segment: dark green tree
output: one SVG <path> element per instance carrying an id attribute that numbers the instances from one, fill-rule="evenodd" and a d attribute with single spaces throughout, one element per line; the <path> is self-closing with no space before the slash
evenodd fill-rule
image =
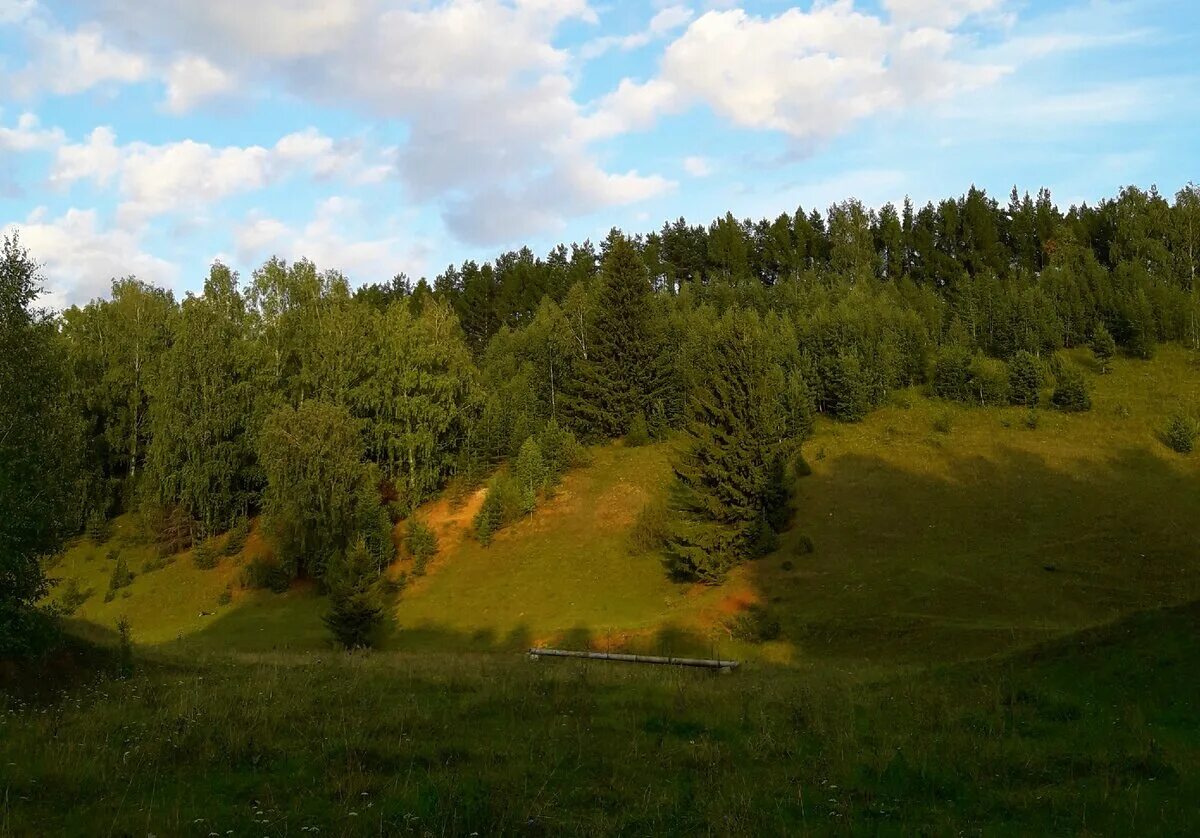
<path id="1" fill-rule="evenodd" d="M 706 360 L 707 374 L 690 401 L 686 448 L 674 466 L 675 480 L 672 491 L 673 522 L 667 546 L 667 566 L 673 576 L 717 583 L 737 563 L 761 550 L 763 520 L 770 521 L 780 500 L 772 485 L 786 421 L 777 396 L 783 375 L 770 360 L 768 344 L 756 315 L 733 311 L 721 320 Z"/>
<path id="2" fill-rule="evenodd" d="M 1032 407 L 1036 407 L 1040 400 L 1040 392 L 1043 382 L 1043 375 L 1041 367 L 1036 358 L 1029 352 L 1022 350 L 1014 355 L 1009 365 L 1010 399 L 1012 404 Z"/>
<path id="3" fill-rule="evenodd" d="M 364 539 L 358 539 L 349 549 L 335 553 L 327 565 L 324 582 L 329 595 L 330 609 L 323 620 L 337 643 L 347 649 L 369 648 L 375 644 L 379 630 L 384 621 L 385 611 L 380 569 Z"/>
<path id="4" fill-rule="evenodd" d="M 1101 374 L 1107 374 L 1111 368 L 1111 362 L 1116 353 L 1116 344 L 1114 338 L 1105 325 L 1101 322 L 1096 325 L 1091 342 L 1091 348 L 1100 368 Z"/>
<path id="5" fill-rule="evenodd" d="M 669 356 L 664 341 L 664 326 L 645 266 L 632 242 L 618 234 L 612 240 L 603 264 L 598 298 L 585 354 L 575 363 L 575 377 L 563 391 L 562 406 L 571 423 L 583 436 L 594 439 L 622 436 L 628 431 L 635 415 L 653 415 L 656 405 L 674 404 L 676 397 Z"/>

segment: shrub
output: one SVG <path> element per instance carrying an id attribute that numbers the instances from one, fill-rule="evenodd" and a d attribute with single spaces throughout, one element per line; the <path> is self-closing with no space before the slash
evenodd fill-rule
<path id="1" fill-rule="evenodd" d="M 473 522 L 479 541 L 486 546 L 490 543 L 495 533 L 522 515 L 522 491 L 514 478 L 508 475 L 498 475 L 490 484 L 482 505 Z"/>
<path id="2" fill-rule="evenodd" d="M 162 570 L 174 561 L 174 557 L 155 557 L 146 559 L 143 563 L 141 570 L 142 574 L 146 574 Z"/>
<path id="3" fill-rule="evenodd" d="M 232 588 L 227 586 L 218 596 L 217 601 L 218 606 L 222 606 L 229 605 L 232 601 Z"/>
<path id="4" fill-rule="evenodd" d="M 570 430 L 564 428 L 551 418 L 539 436 L 539 444 L 548 479 L 555 483 L 570 468 L 581 464 L 583 450 Z"/>
<path id="5" fill-rule="evenodd" d="M 291 578 L 286 568 L 274 560 L 260 556 L 253 559 L 246 565 L 241 574 L 241 580 L 243 587 L 270 590 L 276 593 L 283 593 L 289 589 Z"/>
<path id="6" fill-rule="evenodd" d="M 625 437 L 625 442 L 628 447 L 640 447 L 649 444 L 651 440 L 650 430 L 644 414 L 640 412 L 634 416 L 629 429 Z"/>
<path id="7" fill-rule="evenodd" d="M 117 621 L 117 627 L 119 643 L 118 660 L 118 678 L 125 680 L 131 678 L 134 672 L 133 647 L 130 624 L 127 618 L 123 616 Z"/>
<path id="8" fill-rule="evenodd" d="M 1010 383 L 1008 366 L 1002 361 L 977 355 L 971 363 L 970 371 L 973 394 L 982 406 L 1008 404 Z"/>
<path id="9" fill-rule="evenodd" d="M 1103 323 L 1098 323 L 1094 331 L 1091 346 L 1092 351 L 1099 365 L 1101 374 L 1107 374 L 1111 368 L 1111 360 L 1115 356 L 1117 348 L 1115 341 L 1112 335 Z"/>
<path id="10" fill-rule="evenodd" d="M 669 533 L 669 508 L 665 498 L 657 497 L 644 504 L 635 521 L 631 533 L 631 541 L 636 550 L 646 552 L 658 552 L 665 547 Z"/>
<path id="11" fill-rule="evenodd" d="M 1010 400 L 1012 404 L 1033 407 L 1037 406 L 1040 400 L 1040 389 L 1043 383 L 1043 374 L 1037 359 L 1029 352 L 1023 350 L 1016 353 L 1009 364 Z"/>
<path id="12" fill-rule="evenodd" d="M 729 620 L 726 624 L 727 629 L 733 638 L 752 643 L 759 643 L 777 639 L 781 634 L 781 626 L 777 618 L 764 606 L 755 604 L 742 611 Z"/>
<path id="13" fill-rule="evenodd" d="M 1177 453 L 1188 454 L 1193 451 L 1197 436 L 1200 432 L 1200 427 L 1195 419 L 1183 413 L 1176 413 L 1170 417 L 1162 432 L 1161 438 L 1165 445 Z"/>
<path id="14" fill-rule="evenodd" d="M 414 561 L 413 574 L 419 576 L 424 574 L 428 562 L 437 552 L 439 548 L 436 534 L 424 521 L 414 518 L 408 522 L 405 544 Z"/>
<path id="15" fill-rule="evenodd" d="M 797 542 L 796 553 L 802 555 L 812 554 L 815 550 L 815 546 L 811 537 L 806 534 L 802 534 Z"/>
<path id="16" fill-rule="evenodd" d="M 781 569 L 787 572 L 790 572 L 794 570 L 794 563 L 789 559 L 785 560 L 781 563 Z"/>
<path id="17" fill-rule="evenodd" d="M 751 524 L 746 537 L 746 556 L 751 559 L 757 559 L 768 555 L 779 548 L 779 536 L 766 515 L 761 515 Z"/>
<path id="18" fill-rule="evenodd" d="M 87 601 L 93 593 L 92 589 L 81 589 L 78 579 L 74 577 L 68 577 L 63 584 L 58 604 L 60 612 L 67 617 L 73 615 L 83 603 Z"/>
<path id="19" fill-rule="evenodd" d="M 1057 409 L 1068 412 L 1083 412 L 1091 409 L 1091 398 L 1082 372 L 1070 365 L 1063 364 L 1058 374 L 1055 388 L 1050 401 Z"/>
<path id="20" fill-rule="evenodd" d="M 942 413 L 933 419 L 932 427 L 937 433 L 948 434 L 952 431 L 952 421 L 949 413 Z"/>
<path id="21" fill-rule="evenodd" d="M 96 545 L 102 545 L 109 539 L 111 532 L 110 523 L 104 513 L 98 509 L 89 514 L 85 527 L 88 538 Z"/>
<path id="22" fill-rule="evenodd" d="M 382 586 L 376 562 L 364 541 L 360 541 L 344 554 L 335 555 L 326 569 L 325 580 L 329 594 L 330 610 L 323 620 L 337 642 L 347 649 L 366 648 L 374 645 L 374 637 L 384 617 Z"/>
<path id="23" fill-rule="evenodd" d="M 110 578 L 108 592 L 113 594 L 120 589 L 129 586 L 132 582 L 134 578 L 134 574 L 129 570 L 126 560 L 123 556 L 118 555 Z M 106 601 L 112 601 L 110 596 Z"/>
<path id="24" fill-rule="evenodd" d="M 222 551 L 223 555 L 229 557 L 239 554 L 244 548 L 250 533 L 251 525 L 249 518 L 243 516 L 238 518 L 228 533 Z"/>
<path id="25" fill-rule="evenodd" d="M 218 565 L 219 559 L 218 553 L 214 550 L 209 542 L 205 541 L 196 544 L 192 552 L 192 560 L 195 567 L 202 570 L 209 570 L 213 569 Z"/>
<path id="26" fill-rule="evenodd" d="M 1035 430 L 1039 427 L 1040 421 L 1040 415 L 1036 409 L 1031 408 L 1027 413 L 1024 420 L 1025 427 L 1030 430 Z"/>
<path id="27" fill-rule="evenodd" d="M 538 495 L 544 488 L 547 482 L 547 473 L 540 446 L 535 438 L 529 437 L 522 445 L 512 469 L 512 473 L 519 486 L 521 511 L 525 514 L 531 514 L 536 506 Z"/>
<path id="28" fill-rule="evenodd" d="M 969 401 L 972 397 L 971 375 L 972 355 L 966 347 L 956 344 L 950 344 L 942 348 L 935 361 L 932 382 L 934 393 L 941 398 L 959 401 Z"/>

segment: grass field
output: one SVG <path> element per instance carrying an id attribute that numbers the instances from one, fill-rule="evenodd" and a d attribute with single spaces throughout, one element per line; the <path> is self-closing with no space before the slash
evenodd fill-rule
<path id="1" fill-rule="evenodd" d="M 669 446 L 596 448 L 592 465 L 571 472 L 557 496 L 484 548 L 464 533 L 478 497 L 455 509 L 444 500 L 422 511 L 438 530 L 444 550 L 398 598 L 382 653 L 348 656 L 332 650 L 321 622 L 323 599 L 302 587 L 281 595 L 235 590 L 231 603 L 217 605 L 245 555 L 201 571 L 183 554 L 104 604 L 112 548 L 125 551 L 133 571 L 147 558 L 120 528 L 110 545 L 74 544 L 53 571 L 95 589 L 73 620 L 74 633 L 109 643 L 118 616 L 130 617 L 139 671 L 131 681 L 88 678 L 60 693 L 47 678 L 0 697 L 1 834 L 398 834 L 781 834 L 786 833 L 1195 834 L 1200 784 L 1200 457 L 1173 454 L 1155 436 L 1172 410 L 1200 406 L 1200 370 L 1192 353 L 1166 346 L 1153 363 L 1120 361 L 1110 376 L 1092 375 L 1094 409 L 1080 416 L 1041 411 L 1032 429 L 1024 409 L 971 409 L 903 392 L 858 426 L 821 422 L 805 451 L 814 473 L 798 482 L 796 522 L 777 553 L 738 570 L 722 587 L 671 584 L 654 556 L 634 552 L 628 532 L 639 511 L 669 481 Z M 748 661 L 734 676 L 526 659 L 515 653 L 531 642 L 718 653 Z M 765 603 L 783 624 L 780 639 L 757 646 L 731 640 L 722 621 L 751 602 Z M 75 676 L 113 668 L 89 647 L 60 664 Z M 252 535 L 247 551 L 266 548 Z"/>

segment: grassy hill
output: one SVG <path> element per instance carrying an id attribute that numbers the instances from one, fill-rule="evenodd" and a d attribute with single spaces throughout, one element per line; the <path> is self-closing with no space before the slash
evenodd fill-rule
<path id="1" fill-rule="evenodd" d="M 814 472 L 798 484 L 796 525 L 777 554 L 743 568 L 719 589 L 668 582 L 656 557 L 634 551 L 629 532 L 639 512 L 669 482 L 669 446 L 597 448 L 591 465 L 570 473 L 556 496 L 484 548 L 467 533 L 479 496 L 456 508 L 444 499 L 421 511 L 439 532 L 442 549 L 424 578 L 415 579 L 398 599 L 385 650 L 516 650 L 534 642 L 732 654 L 781 662 L 891 667 L 995 654 L 1142 610 L 1197 599 L 1200 575 L 1195 559 L 1200 537 L 1191 523 L 1200 507 L 1200 458 L 1181 457 L 1160 444 L 1155 435 L 1174 408 L 1200 404 L 1200 374 L 1190 353 L 1168 346 L 1153 363 L 1121 361 L 1110 376 L 1093 376 L 1095 408 L 1078 416 L 1038 410 L 1034 429 L 1024 408 L 961 408 L 903 391 L 859 426 L 822 422 L 805 450 Z M 127 539 L 130 522 L 121 520 L 112 543 L 97 547 L 81 538 L 53 572 L 95 592 L 78 611 L 77 621 L 111 629 L 119 615 L 128 615 L 139 643 L 207 651 L 319 650 L 327 648 L 322 599 L 303 587 L 282 595 L 234 590 L 231 603 L 217 602 L 248 554 L 267 549 L 252 535 L 244 555 L 223 559 L 217 570 L 197 570 L 185 553 L 163 569 L 139 575 L 113 602 L 103 603 L 115 549 L 138 571 L 150 555 Z M 767 603 L 784 625 L 781 640 L 753 648 L 734 641 L 721 626 L 729 614 L 754 601 Z M 810 555 L 801 548 L 805 537 L 816 546 Z"/>
<path id="2" fill-rule="evenodd" d="M 1155 435 L 1173 409 L 1200 405 L 1200 367 L 1180 348 L 1164 348 L 1154 363 L 1120 362 L 1111 376 L 1092 376 L 1095 407 L 1083 416 L 1039 411 L 1033 428 L 1024 409 L 968 409 L 903 391 L 859 426 L 822 423 L 805 449 L 814 473 L 798 482 L 796 524 L 776 554 L 742 568 L 719 588 L 668 582 L 656 558 L 633 550 L 629 532 L 639 512 L 669 482 L 669 446 L 598 448 L 591 465 L 570 473 L 557 496 L 484 548 L 465 533 L 479 497 L 456 507 L 444 499 L 421 511 L 439 532 L 443 552 L 398 598 L 382 654 L 348 656 L 332 651 L 320 620 L 325 601 L 304 587 L 280 595 L 239 590 L 218 604 L 249 556 L 266 548 L 257 536 L 213 570 L 198 570 L 186 553 L 103 602 L 115 548 L 136 572 L 153 556 L 131 542 L 128 520 L 103 547 L 82 539 L 63 556 L 53 573 L 95 590 L 73 620 L 76 632 L 109 643 L 118 616 L 129 616 L 137 643 L 138 676 L 129 681 L 100 680 L 31 702 L 18 694 L 0 696 L 1 835 L 92 832 L 178 834 L 497 834 L 911 832 L 1186 834 L 1194 831 L 1194 801 L 1200 793 L 1200 608 L 1200 458 L 1172 454 Z M 529 662 L 515 652 L 532 642 L 721 653 L 749 661 L 733 676 L 577 662 Z M 753 601 L 766 604 L 782 623 L 781 638 L 758 646 L 735 642 L 722 624 Z"/>

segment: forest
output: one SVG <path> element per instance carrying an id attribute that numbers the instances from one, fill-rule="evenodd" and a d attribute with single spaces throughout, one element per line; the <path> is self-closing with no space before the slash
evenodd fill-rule
<path id="1" fill-rule="evenodd" d="M 45 276 L 17 235 L 4 239 L 0 280 L 0 657 L 44 650 L 58 635 L 43 560 L 76 533 L 101 533 L 115 515 L 134 514 L 143 537 L 167 555 L 261 521 L 273 554 L 246 569 L 251 585 L 276 588 L 307 579 L 330 596 L 328 628 L 345 646 L 369 645 L 384 608 L 384 570 L 394 559 L 393 525 L 404 520 L 415 551 L 428 536 L 413 510 L 432 497 L 488 487 L 472 529 L 482 544 L 552 495 L 564 472 L 587 459 L 590 444 L 621 438 L 631 446 L 678 438 L 669 501 L 651 536 L 669 577 L 716 585 L 738 564 L 772 552 L 795 513 L 790 486 L 808 468 L 803 447 L 819 414 L 844 423 L 858 423 L 899 389 L 923 385 L 938 398 L 972 405 L 1018 405 L 1030 412 L 1089 410 L 1088 379 L 1062 351 L 1088 347 L 1103 371 L 1116 355 L 1148 361 L 1164 341 L 1200 349 L 1200 187 L 1190 183 L 1171 198 L 1132 186 L 1097 204 L 1059 209 L 1046 189 L 1000 202 L 979 189 L 916 209 L 910 201 L 873 210 L 854 200 L 751 222 L 728 214 L 705 226 L 680 219 L 644 235 L 613 230 L 601 243 L 559 245 L 542 258 L 525 247 L 480 265 L 471 260 L 414 283 L 405 275 L 356 288 L 337 270 L 272 259 L 243 279 L 223 264 L 212 264 L 201 293 L 176 295 L 132 277 L 114 279 L 110 296 L 60 312 L 37 304 Z M 1190 451 L 1197 429 L 1181 415 L 1167 431 L 1172 447 Z"/>

